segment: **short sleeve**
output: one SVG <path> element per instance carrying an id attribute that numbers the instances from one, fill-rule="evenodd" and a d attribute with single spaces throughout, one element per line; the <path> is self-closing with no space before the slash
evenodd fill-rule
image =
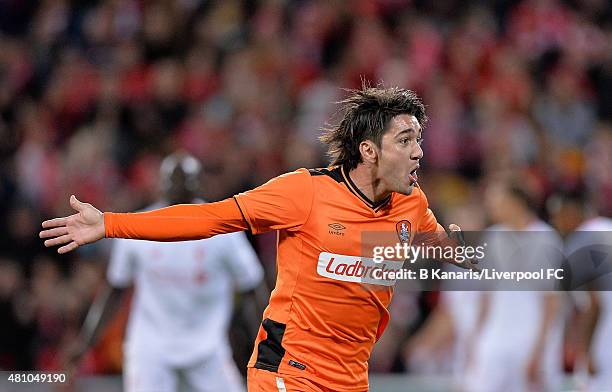
<path id="1" fill-rule="evenodd" d="M 225 247 L 227 264 L 238 291 L 247 291 L 255 288 L 263 280 L 264 272 L 260 262 L 253 248 L 243 232 L 224 235 L 227 245 Z"/>
<path id="2" fill-rule="evenodd" d="M 252 233 L 257 234 L 267 231 L 284 229 L 297 230 L 305 223 L 309 216 L 312 208 L 314 193 L 311 175 L 305 168 L 281 175 L 254 189 L 234 196 L 243 215 Z"/>
<path id="3" fill-rule="evenodd" d="M 427 198 L 422 190 L 418 189 L 420 193 L 422 209 L 421 218 L 418 224 L 418 232 L 430 232 L 439 231 L 437 219 L 429 207 Z"/>
<path id="4" fill-rule="evenodd" d="M 131 249 L 130 240 L 120 239 L 115 239 L 113 245 L 109 264 L 107 272 L 107 278 L 110 284 L 115 287 L 122 288 L 130 286 L 134 279 L 136 264 L 136 258 L 134 253 Z"/>

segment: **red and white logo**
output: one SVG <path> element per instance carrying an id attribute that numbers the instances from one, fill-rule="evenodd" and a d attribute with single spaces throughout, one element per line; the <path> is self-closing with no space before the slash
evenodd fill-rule
<path id="1" fill-rule="evenodd" d="M 319 275 L 336 280 L 359 283 L 363 283 L 387 286 L 391 286 L 395 284 L 396 279 L 389 279 L 388 275 L 392 272 L 396 273 L 402 269 L 403 263 L 396 261 L 386 261 L 376 262 L 372 259 L 355 256 L 350 256 L 321 252 L 318 260 L 317 271 Z"/>

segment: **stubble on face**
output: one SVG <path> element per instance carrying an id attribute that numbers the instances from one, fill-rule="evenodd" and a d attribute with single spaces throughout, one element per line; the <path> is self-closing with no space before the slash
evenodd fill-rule
<path id="1" fill-rule="evenodd" d="M 416 182 L 416 173 L 414 169 L 418 167 L 418 161 L 422 156 L 422 151 L 418 143 L 421 136 L 421 127 L 415 116 L 407 114 L 401 114 L 393 118 L 388 125 L 388 129 L 383 136 L 381 143 L 381 148 L 379 157 L 380 171 L 380 178 L 385 184 L 387 189 L 391 192 L 397 192 L 402 194 L 409 195 L 413 192 Z"/>

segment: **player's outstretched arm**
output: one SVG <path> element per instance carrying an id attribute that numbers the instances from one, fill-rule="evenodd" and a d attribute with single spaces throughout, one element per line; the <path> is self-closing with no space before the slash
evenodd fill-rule
<path id="1" fill-rule="evenodd" d="M 41 226 L 45 229 L 40 232 L 40 238 L 46 238 L 44 244 L 48 247 L 62 245 L 57 252 L 61 254 L 69 252 L 77 248 L 81 245 L 91 243 L 103 238 L 105 234 L 104 218 L 102 212 L 97 209 L 89 203 L 81 203 L 73 194 L 70 198 L 70 205 L 77 213 L 66 217 L 62 217 L 44 221 Z"/>
<path id="2" fill-rule="evenodd" d="M 72 195 L 69 203 L 78 213 L 67 217 L 53 219 L 43 222 L 44 230 L 40 232 L 40 238 L 47 238 L 44 244 L 48 247 L 61 245 L 57 252 L 65 253 L 73 250 L 82 245 L 94 242 L 104 237 L 113 238 L 139 239 L 157 241 L 183 241 L 208 238 L 218 234 L 247 230 L 249 227 L 235 199 L 231 198 L 219 202 L 203 204 L 181 204 L 150 211 L 135 213 L 114 213 L 110 212 L 102 213 L 90 204 L 80 202 Z"/>

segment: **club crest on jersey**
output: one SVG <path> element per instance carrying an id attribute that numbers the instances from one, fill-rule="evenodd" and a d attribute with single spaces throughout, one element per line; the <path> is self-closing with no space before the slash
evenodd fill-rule
<path id="1" fill-rule="evenodd" d="M 399 239 L 401 243 L 409 243 L 411 239 L 411 223 L 407 220 L 401 220 L 403 221 L 399 221 L 396 225 L 396 231 L 398 235 Z"/>

